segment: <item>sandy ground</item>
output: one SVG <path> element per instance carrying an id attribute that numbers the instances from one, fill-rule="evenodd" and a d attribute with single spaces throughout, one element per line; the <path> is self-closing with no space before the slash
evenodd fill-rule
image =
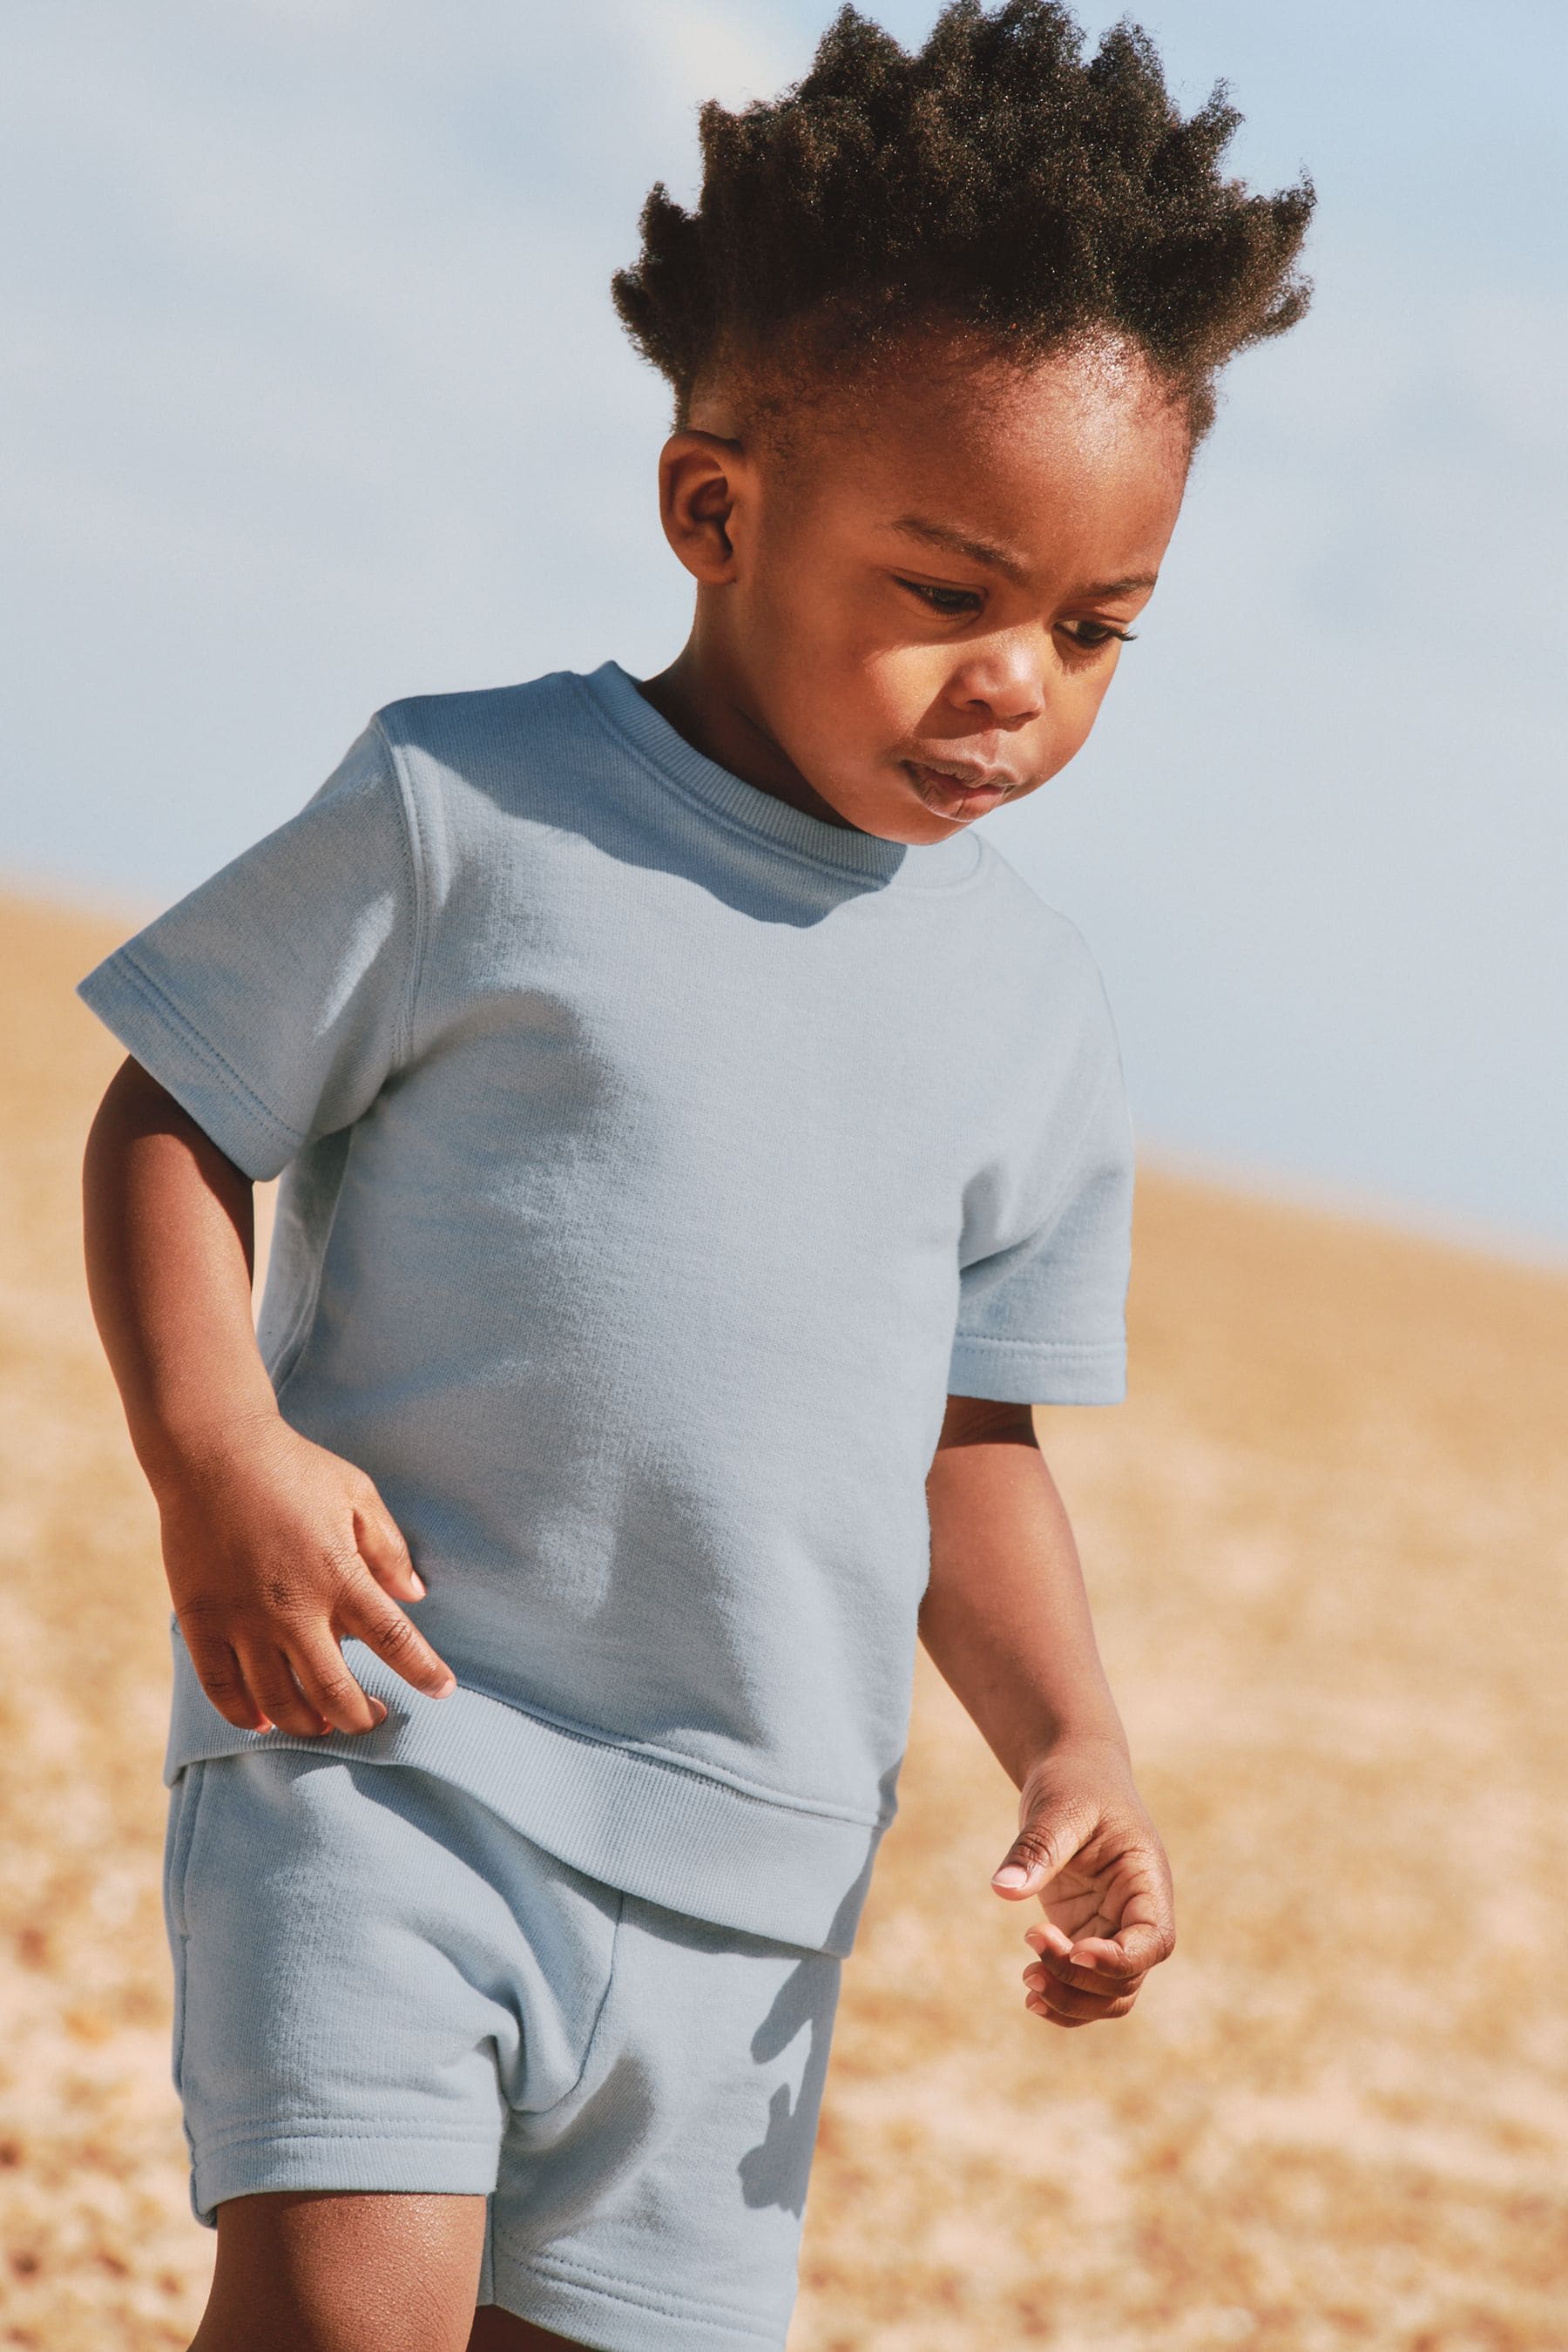
<path id="1" fill-rule="evenodd" d="M 1151 1176 L 1142 1186 L 1131 1402 L 1118 1412 L 1047 1414 L 1044 1437 L 1080 1526 L 1110 1661 L 1178 1874 L 1184 1944 L 1130 2022 L 1058 2036 L 1020 2009 L 1021 1921 L 984 1884 L 1011 1832 L 1010 1790 L 935 1680 L 922 1677 L 903 1802 L 847 1983 L 791 2352 L 997 2352 L 1033 2343 L 1089 2352 L 1568 2351 L 1568 2028 L 1563 2009 L 1568 1519 L 1568 1282 L 1367 1228 Z M 167 1985 L 157 1893 L 166 1639 L 153 1523 L 96 1350 L 78 1275 L 76 1162 L 90 1105 L 117 1056 L 68 987 L 116 934 L 111 922 L 0 905 L 6 1039 L 0 1076 L 0 1504 L 5 1944 L 0 1967 L 0 2343 L 83 2352 L 184 2346 L 200 2304 L 212 2242 L 188 2220 L 178 2118 L 166 2074 Z"/>

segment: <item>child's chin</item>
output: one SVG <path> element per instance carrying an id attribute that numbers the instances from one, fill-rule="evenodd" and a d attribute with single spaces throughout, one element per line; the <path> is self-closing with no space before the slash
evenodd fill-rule
<path id="1" fill-rule="evenodd" d="M 906 793 L 895 803 L 885 802 L 856 815 L 854 821 L 861 830 L 890 843 L 910 846 L 927 846 L 963 828 L 963 819 L 944 818 L 930 810 L 911 793 Z"/>

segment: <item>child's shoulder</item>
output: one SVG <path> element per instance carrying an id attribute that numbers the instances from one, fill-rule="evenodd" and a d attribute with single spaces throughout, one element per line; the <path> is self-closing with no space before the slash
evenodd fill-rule
<path id="1" fill-rule="evenodd" d="M 546 673 L 528 680 L 494 687 L 406 696 L 386 703 L 374 711 L 371 725 L 395 751 L 423 752 L 440 760 L 446 754 L 472 754 L 502 746 L 514 750 L 541 735 L 558 730 L 563 723 L 581 723 L 584 709 L 577 674 L 564 670 Z"/>
<path id="2" fill-rule="evenodd" d="M 563 669 L 499 687 L 408 696 L 385 703 L 374 712 L 365 729 L 387 785 L 402 799 L 413 830 L 461 862 L 465 850 L 484 862 L 519 825 L 552 829 L 580 824 L 613 787 L 616 748 L 596 716 L 592 677 Z"/>
<path id="3" fill-rule="evenodd" d="M 987 835 L 976 833 L 981 861 L 977 875 L 986 887 L 985 920 L 996 938 L 1008 938 L 1015 950 L 1057 986 L 1070 985 L 1097 997 L 1104 994 L 1099 966 L 1084 935 L 1073 919 L 1046 900 Z"/>

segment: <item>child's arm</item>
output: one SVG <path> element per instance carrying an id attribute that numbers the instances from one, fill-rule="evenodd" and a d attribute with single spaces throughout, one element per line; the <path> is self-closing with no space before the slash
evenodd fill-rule
<path id="1" fill-rule="evenodd" d="M 1037 1958 L 1025 1973 L 1028 2007 L 1059 2025 L 1125 2014 L 1149 1969 L 1168 1956 L 1174 1943 L 1170 1875 L 1163 1846 L 1134 1788 L 1124 1733 L 1100 1665 L 1074 1540 L 1061 1500 L 1038 1449 L 1028 1407 L 952 1397 L 928 1480 L 932 1564 L 920 1623 L 926 1648 L 1021 1791 L 1019 1834 L 992 1883 L 1007 1900 L 1039 1895 L 1047 1922 L 1026 1932 Z"/>
<path id="2" fill-rule="evenodd" d="M 418 1600 L 425 1591 L 391 1516 L 364 1473 L 303 1437 L 281 1419 L 252 1326 L 253 1202 L 251 1183 L 139 1064 L 128 1059 L 107 1091 L 89 1139 L 84 1167 L 86 1257 L 93 1311 L 124 1405 L 132 1442 L 161 1511 L 164 1560 L 175 1610 L 198 1676 L 216 1707 L 237 1727 L 310 1735 L 370 1730 L 386 1710 L 360 1688 L 338 1645 L 352 1633 L 422 1691 L 442 1696 L 455 1681 L 396 1601 Z"/>

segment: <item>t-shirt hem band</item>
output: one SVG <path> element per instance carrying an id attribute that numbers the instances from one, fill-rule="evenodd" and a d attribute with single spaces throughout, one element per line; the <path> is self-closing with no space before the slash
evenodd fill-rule
<path id="1" fill-rule="evenodd" d="M 207 1698 L 176 1626 L 174 1693 L 163 1777 L 172 1784 L 185 1765 L 266 1746 L 426 1769 L 461 1788 L 536 1844 L 583 1874 L 664 1908 L 802 1949 L 848 1956 L 884 1823 L 796 1811 L 741 1792 L 694 1769 L 680 1772 L 611 1742 L 590 1741 L 486 1695 L 461 1687 L 446 1699 L 426 1699 L 357 1642 L 345 1643 L 345 1654 L 363 1689 L 387 1706 L 387 1719 L 371 1733 L 310 1737 L 247 1731 L 229 1725 Z"/>

